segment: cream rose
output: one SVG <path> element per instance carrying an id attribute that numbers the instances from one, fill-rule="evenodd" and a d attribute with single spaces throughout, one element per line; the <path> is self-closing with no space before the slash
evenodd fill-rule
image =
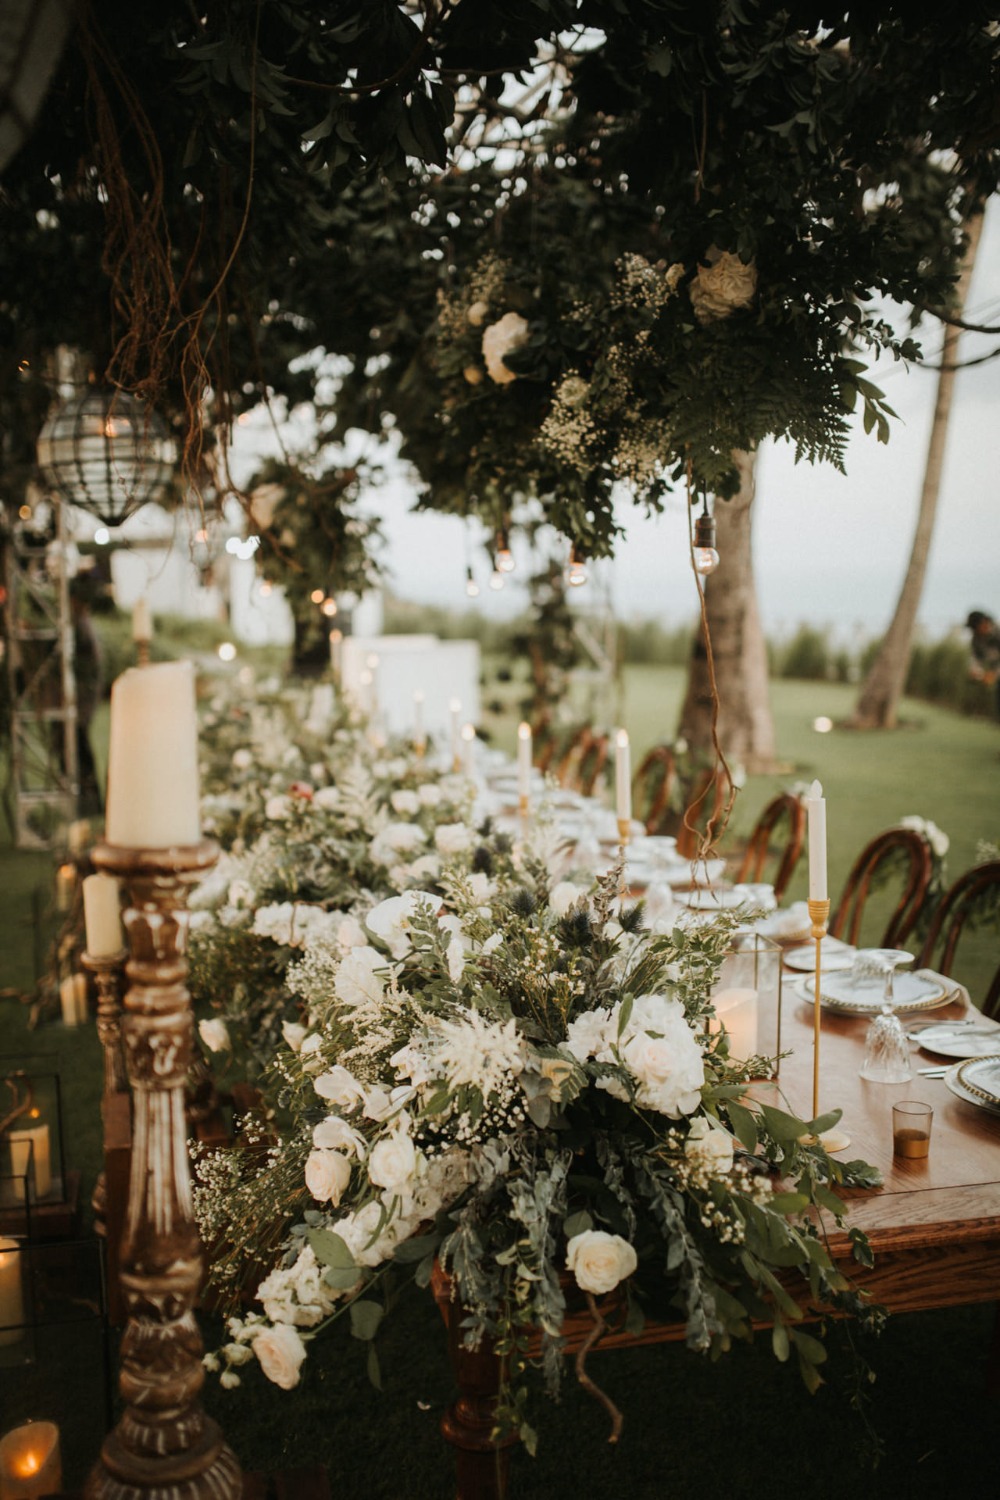
<path id="1" fill-rule="evenodd" d="M 199 1035 L 207 1048 L 213 1052 L 228 1050 L 231 1044 L 227 1026 L 223 1020 L 216 1018 L 200 1020 L 198 1024 Z"/>
<path id="2" fill-rule="evenodd" d="M 750 305 L 756 293 L 758 274 L 754 263 L 745 264 L 738 256 L 728 251 L 717 252 L 713 249 L 708 252 L 712 258 L 709 264 L 701 264 L 689 287 L 689 296 L 698 321 L 703 324 L 728 317 L 734 310 Z"/>
<path id="3" fill-rule="evenodd" d="M 514 352 L 526 342 L 529 329 L 528 322 L 518 313 L 511 311 L 485 329 L 482 339 L 482 352 L 489 376 L 497 384 L 513 383 L 518 377 L 504 362 L 505 356 Z"/>
<path id="4" fill-rule="evenodd" d="M 712 1124 L 703 1116 L 693 1120 L 685 1146 L 685 1155 L 689 1161 L 705 1170 L 708 1175 L 715 1177 L 725 1176 L 733 1169 L 734 1147 L 732 1139 L 726 1131 Z"/>
<path id="5" fill-rule="evenodd" d="M 329 1202 L 337 1207 L 350 1179 L 351 1169 L 348 1159 L 337 1151 L 322 1149 L 313 1149 L 305 1164 L 305 1182 L 316 1202 Z"/>
<path id="6" fill-rule="evenodd" d="M 440 824 L 435 831 L 435 846 L 439 853 L 446 856 L 453 856 L 467 852 L 475 843 L 477 835 L 463 823 Z"/>
<path id="7" fill-rule="evenodd" d="M 608 1293 L 635 1271 L 637 1264 L 636 1252 L 630 1243 L 620 1236 L 597 1230 L 587 1230 L 571 1238 L 568 1243 L 566 1264 L 582 1290 L 598 1295 Z"/>
<path id="8" fill-rule="evenodd" d="M 415 1173 L 417 1160 L 415 1147 L 410 1137 L 401 1131 L 396 1131 L 391 1135 L 382 1139 L 372 1148 L 368 1163 L 368 1175 L 374 1185 L 394 1191 L 398 1191 L 410 1182 Z"/>
<path id="9" fill-rule="evenodd" d="M 390 804 L 394 812 L 403 817 L 411 817 L 417 814 L 420 808 L 420 799 L 415 791 L 407 789 L 400 789 L 392 793 L 390 797 Z"/>
<path id="10" fill-rule="evenodd" d="M 253 1350 L 267 1378 L 284 1390 L 293 1389 L 299 1382 L 301 1366 L 306 1355 L 304 1342 L 296 1330 L 288 1324 L 280 1323 L 273 1327 L 262 1330 L 254 1339 Z"/>

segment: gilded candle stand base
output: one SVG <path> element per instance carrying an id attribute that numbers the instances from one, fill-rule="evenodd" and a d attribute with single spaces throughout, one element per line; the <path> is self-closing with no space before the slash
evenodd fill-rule
<path id="1" fill-rule="evenodd" d="M 87 952 L 82 953 L 80 959 L 82 966 L 93 975 L 98 996 L 97 1015 L 97 1030 L 104 1057 L 104 1094 L 126 1092 L 129 1086 L 121 1030 L 122 1012 L 121 999 L 122 981 L 127 956 L 124 949 L 114 955 L 94 957 Z"/>
<path id="2" fill-rule="evenodd" d="M 827 934 L 830 909 L 830 899 L 820 900 L 808 899 L 807 905 L 815 947 L 814 982 L 814 1048 L 813 1071 L 813 1099 L 812 1104 L 813 1120 L 820 1116 L 819 1091 L 820 1067 L 822 941 Z M 836 1127 L 820 1134 L 818 1140 L 827 1152 L 834 1153 L 844 1150 L 850 1145 L 850 1136 L 842 1129 Z"/>
<path id="3" fill-rule="evenodd" d="M 121 1286 L 128 1318 L 121 1345 L 120 1389 L 125 1409 L 116 1427 L 108 1436 L 85 1488 L 86 1500 L 239 1500 L 243 1487 L 239 1466 L 215 1422 L 205 1416 L 198 1398 L 204 1380 L 203 1345 L 193 1312 L 202 1277 L 202 1251 L 192 1211 L 185 1115 L 184 1087 L 193 1048 L 193 1024 L 185 956 L 188 935 L 187 888 L 217 861 L 217 846 L 206 842 L 194 846 L 151 850 L 102 845 L 93 851 L 94 866 L 123 879 L 129 896 L 124 916 L 130 951 L 122 1028 L 128 1075 L 133 1090 L 134 1122 L 128 1209 L 121 1256 Z"/>

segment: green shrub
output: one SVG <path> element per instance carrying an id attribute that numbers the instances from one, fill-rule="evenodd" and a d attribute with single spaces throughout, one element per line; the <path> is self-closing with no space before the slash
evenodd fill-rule
<path id="1" fill-rule="evenodd" d="M 825 636 L 822 632 L 808 625 L 801 625 L 780 657 L 780 676 L 787 678 L 813 681 L 826 680 L 831 676 L 831 659 Z"/>

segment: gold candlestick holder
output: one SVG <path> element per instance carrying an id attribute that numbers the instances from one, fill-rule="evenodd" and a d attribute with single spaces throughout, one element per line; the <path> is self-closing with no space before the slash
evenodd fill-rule
<path id="1" fill-rule="evenodd" d="M 136 647 L 136 659 L 138 667 L 144 667 L 150 665 L 150 641 L 147 639 L 139 639 L 135 641 Z"/>
<path id="2" fill-rule="evenodd" d="M 531 808 L 529 795 L 522 792 L 519 796 L 518 806 L 519 816 L 523 823 L 527 824 L 530 819 Z"/>
<path id="3" fill-rule="evenodd" d="M 807 905 L 815 947 L 814 974 L 814 1041 L 812 1113 L 815 1120 L 820 1116 L 819 1090 L 820 1074 L 822 940 L 827 934 L 831 900 L 808 899 Z M 850 1145 L 850 1136 L 840 1128 L 835 1127 L 819 1135 L 818 1141 L 829 1153 L 838 1152 Z"/>
<path id="4" fill-rule="evenodd" d="M 81 965 L 93 975 L 98 996 L 97 1015 L 97 1030 L 104 1057 L 104 1094 L 127 1092 L 128 1082 L 121 1028 L 122 1012 L 121 999 L 122 979 L 127 955 L 123 948 L 115 954 L 96 956 L 84 951 L 80 957 Z"/>
<path id="5" fill-rule="evenodd" d="M 617 818 L 617 826 L 619 842 L 620 846 L 624 849 L 629 843 L 631 839 L 631 819 Z"/>
<path id="6" fill-rule="evenodd" d="M 424 758 L 426 751 L 426 738 L 420 738 L 414 740 L 414 750 L 415 756 L 419 761 Z"/>
<path id="7" fill-rule="evenodd" d="M 134 1122 L 128 1209 L 121 1253 L 121 1287 L 128 1316 L 121 1347 L 120 1389 L 125 1408 L 84 1488 L 87 1500 L 238 1500 L 243 1490 L 240 1469 L 217 1424 L 205 1416 L 198 1398 L 203 1383 L 202 1342 L 193 1311 L 202 1278 L 202 1251 L 192 1211 L 183 1090 L 193 1051 L 193 1016 L 186 980 L 188 927 L 187 889 L 217 861 L 218 846 L 206 841 L 193 846 L 148 850 L 100 844 L 92 853 L 95 867 L 123 879 L 129 897 L 123 917 L 130 945 L 122 1031 L 128 1073 L 134 1096 Z"/>

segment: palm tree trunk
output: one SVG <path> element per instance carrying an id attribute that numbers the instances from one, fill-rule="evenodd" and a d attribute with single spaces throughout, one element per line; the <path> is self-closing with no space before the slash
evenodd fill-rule
<path id="1" fill-rule="evenodd" d="M 735 455 L 741 477 L 740 492 L 730 500 L 718 503 L 715 509 L 720 565 L 706 581 L 706 612 L 711 636 L 720 704 L 718 727 L 720 742 L 728 758 L 754 773 L 772 770 L 775 764 L 775 735 L 769 695 L 767 651 L 758 608 L 753 575 L 751 542 L 752 506 L 755 489 L 755 453 L 742 452 Z M 699 625 L 690 660 L 687 687 L 678 730 L 692 751 L 712 754 L 712 701 L 706 649 Z"/>
<path id="2" fill-rule="evenodd" d="M 941 364 L 915 534 L 907 568 L 894 616 L 863 684 L 851 722 L 853 728 L 894 728 L 908 669 L 918 608 L 922 593 L 940 493 L 942 471 L 957 371 L 956 367 L 960 329 L 945 324 Z M 970 284 L 983 223 L 982 212 L 971 217 L 966 223 L 967 245 L 956 289 L 955 316 L 961 317 Z"/>

